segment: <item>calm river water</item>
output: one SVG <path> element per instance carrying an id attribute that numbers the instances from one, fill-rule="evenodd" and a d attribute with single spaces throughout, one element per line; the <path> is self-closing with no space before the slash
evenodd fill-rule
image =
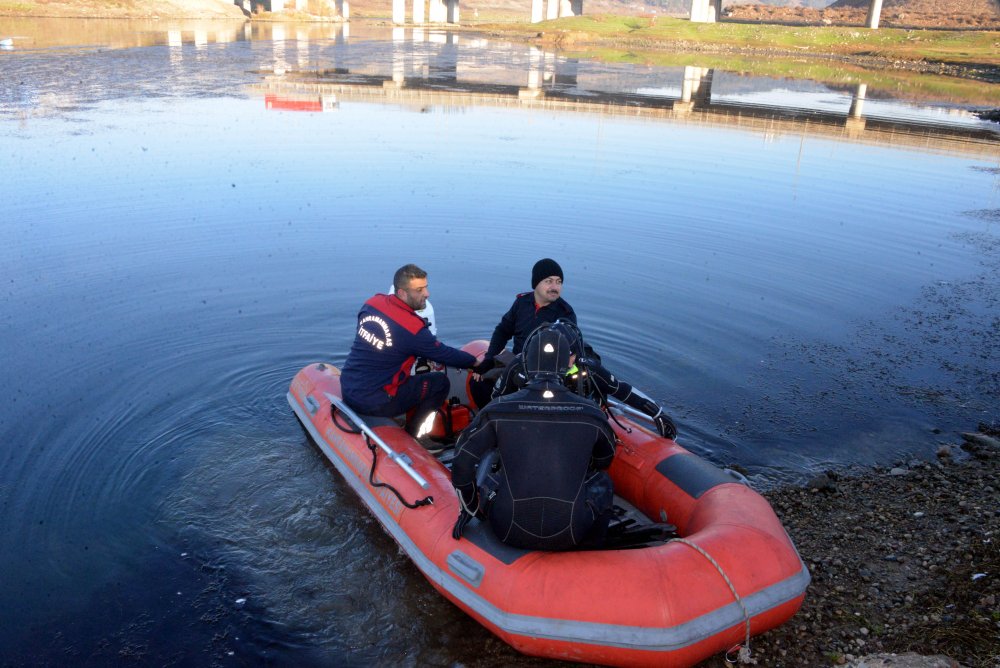
<path id="1" fill-rule="evenodd" d="M 356 500 L 300 429 L 284 398 L 293 373 L 310 361 L 344 362 L 361 301 L 388 286 L 395 267 L 412 260 L 428 270 L 441 338 L 453 344 L 486 337 L 542 256 L 558 259 L 585 334 L 610 367 L 667 406 L 678 422 L 681 443 L 717 463 L 742 465 L 761 488 L 820 470 L 929 457 L 959 432 L 1000 418 L 1000 131 L 954 103 L 901 101 L 879 88 L 757 78 L 706 68 L 608 65 L 469 36 L 407 29 L 169 24 L 69 24 L 4 20 L 0 37 L 15 36 L 14 49 L 0 52 L 0 339 L 3 348 L 0 491 L 0 640 L 4 665 L 61 664 L 528 665 L 431 590 Z"/>

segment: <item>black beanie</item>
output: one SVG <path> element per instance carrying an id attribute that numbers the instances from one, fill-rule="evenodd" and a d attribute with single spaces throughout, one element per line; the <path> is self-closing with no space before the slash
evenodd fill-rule
<path id="1" fill-rule="evenodd" d="M 549 258 L 544 258 L 535 263 L 532 270 L 532 275 L 531 284 L 533 289 L 543 280 L 551 276 L 557 276 L 563 281 L 563 272 L 559 264 L 555 261 Z"/>

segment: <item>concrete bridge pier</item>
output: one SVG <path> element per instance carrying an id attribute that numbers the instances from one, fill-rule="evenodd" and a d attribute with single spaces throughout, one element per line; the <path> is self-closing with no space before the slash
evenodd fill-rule
<path id="1" fill-rule="evenodd" d="M 557 57 L 554 64 L 553 83 L 558 85 L 569 86 L 576 86 L 578 83 L 578 77 L 579 61 L 576 59 L 566 59 Z"/>
<path id="2" fill-rule="evenodd" d="M 454 24 L 458 24 L 460 21 L 460 13 L 459 0 L 446 0 L 446 22 Z"/>
<path id="3" fill-rule="evenodd" d="M 447 14 L 447 9 L 443 0 L 429 0 L 428 17 L 429 21 L 433 23 L 442 23 L 446 22 Z"/>
<path id="4" fill-rule="evenodd" d="M 542 97 L 544 95 L 541 87 L 544 80 L 544 56 L 543 52 L 532 45 L 529 49 L 529 62 L 527 72 L 527 80 L 525 88 L 519 88 L 518 95 L 519 99 L 532 99 Z"/>
<path id="5" fill-rule="evenodd" d="M 414 24 L 421 25 L 425 23 L 425 0 L 413 0 L 412 20 Z"/>
<path id="6" fill-rule="evenodd" d="M 441 46 L 436 55 L 428 64 L 429 79 L 439 82 L 457 83 L 458 79 L 458 63 L 459 57 L 458 36 L 453 34 L 447 35 L 433 35 L 430 41 L 440 40 Z"/>
<path id="7" fill-rule="evenodd" d="M 560 17 L 571 16 L 577 16 L 582 15 L 582 10 L 583 0 L 560 0 L 559 15 Z"/>
<path id="8" fill-rule="evenodd" d="M 349 61 L 348 55 L 349 49 L 348 41 L 349 35 L 349 24 L 345 22 L 339 25 L 334 37 L 333 52 L 333 69 L 337 72 L 346 72 Z"/>
<path id="9" fill-rule="evenodd" d="M 296 53 L 298 69 L 304 71 L 310 67 L 310 55 L 308 46 L 309 42 L 309 31 L 302 27 L 296 27 Z"/>
<path id="10" fill-rule="evenodd" d="M 710 91 L 711 77 L 712 69 L 690 66 L 685 66 L 682 87 L 681 101 L 690 103 L 704 101 L 710 96 Z M 702 90 L 703 86 L 707 90 Z"/>
<path id="11" fill-rule="evenodd" d="M 349 0 L 335 0 L 335 7 L 338 13 L 343 19 L 345 21 L 349 20 L 349 16 L 350 12 L 349 7 Z"/>
<path id="12" fill-rule="evenodd" d="M 692 22 L 707 22 L 707 0 L 691 0 L 691 4 L 689 14 L 689 20 Z"/>
<path id="13" fill-rule="evenodd" d="M 416 78 L 421 79 L 428 79 L 430 75 L 429 66 L 431 56 L 426 50 L 419 48 L 414 48 L 411 53 L 411 75 Z M 412 29 L 411 42 L 415 45 L 421 44 L 427 40 L 426 32 L 421 28 Z"/>
<path id="14" fill-rule="evenodd" d="M 530 23 L 536 23 L 546 20 L 551 20 L 566 16 L 578 16 L 583 14 L 583 0 L 532 0 Z"/>
<path id="15" fill-rule="evenodd" d="M 531 7 L 531 23 L 537 23 L 543 21 L 544 0 L 532 0 Z"/>
<path id="16" fill-rule="evenodd" d="M 711 85 L 713 70 L 708 68 L 685 66 L 680 100 L 674 103 L 673 108 L 674 113 L 681 115 L 688 114 L 697 106 L 706 104 L 710 101 L 711 93 Z"/>
<path id="17" fill-rule="evenodd" d="M 880 15 L 882 4 L 882 0 L 870 0 L 870 2 L 866 24 L 868 28 L 875 29 L 879 28 Z"/>
<path id="18" fill-rule="evenodd" d="M 851 135 L 859 134 L 865 130 L 866 122 L 863 112 L 867 88 L 867 84 L 859 83 L 856 88 L 852 99 L 848 114 L 845 120 L 845 126 Z"/>
<path id="19" fill-rule="evenodd" d="M 866 95 L 867 85 L 863 83 L 859 83 L 852 98 L 852 100 L 848 116 L 856 119 L 863 118 L 863 111 Z"/>
<path id="20" fill-rule="evenodd" d="M 391 79 L 382 83 L 384 89 L 401 88 L 405 85 L 407 65 L 405 42 L 406 38 L 405 29 L 401 27 L 393 27 L 392 32 Z"/>
<path id="21" fill-rule="evenodd" d="M 273 63 L 273 70 L 276 75 L 283 75 L 290 68 L 286 58 L 286 39 L 285 26 L 280 23 L 275 23 L 271 30 L 272 55 Z M 198 34 L 196 30 L 195 37 L 195 44 L 198 45 Z"/>
<path id="22" fill-rule="evenodd" d="M 718 21 L 722 13 L 722 0 L 691 0 L 690 21 L 695 22 L 714 22 Z"/>

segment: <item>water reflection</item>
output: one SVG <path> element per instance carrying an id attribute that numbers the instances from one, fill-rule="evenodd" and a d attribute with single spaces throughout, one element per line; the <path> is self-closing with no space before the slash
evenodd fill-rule
<path id="1" fill-rule="evenodd" d="M 504 43 L 445 31 L 344 23 L 277 23 L 240 21 L 37 19 L 14 18 L 5 23 L 5 30 L 17 36 L 17 50 L 83 45 L 116 48 L 166 46 L 168 65 L 176 71 L 211 46 L 237 42 L 254 43 L 252 67 L 271 76 L 253 90 L 273 109 L 330 110 L 339 102 L 382 102 L 428 110 L 479 105 L 528 107 L 668 118 L 689 123 L 739 125 L 771 134 L 806 133 L 879 144 L 910 144 L 925 149 L 982 153 L 978 141 L 995 142 L 1000 136 L 997 124 L 982 121 L 965 107 L 939 103 L 916 104 L 894 100 L 890 92 L 863 81 L 843 86 L 832 86 L 810 81 L 748 76 L 716 68 L 687 65 L 672 67 L 644 67 L 601 63 L 542 50 L 530 45 Z"/>
<path id="2" fill-rule="evenodd" d="M 333 43 L 302 57 L 308 43 L 274 43 L 274 62 L 263 83 L 251 88 L 274 109 L 276 100 L 336 100 L 340 103 L 377 103 L 401 105 L 422 111 L 471 106 L 524 107 L 663 118 L 691 123 L 742 127 L 770 134 L 807 134 L 875 144 L 910 145 L 925 149 L 992 155 L 1000 135 L 1000 129 L 964 109 L 940 106 L 922 106 L 871 97 L 866 83 L 835 89 L 818 83 L 749 77 L 705 67 L 645 68 L 611 65 L 568 57 L 526 45 L 499 46 L 483 38 L 470 39 L 451 33 L 395 28 L 382 56 L 372 59 L 372 43 L 362 40 L 363 59 L 351 52 L 355 41 L 339 31 Z M 301 67 L 313 57 L 316 66 Z"/>
<path id="3" fill-rule="evenodd" d="M 250 23 L 239 20 L 207 19 L 203 20 L 145 19 L 123 19 L 119 20 L 72 18 L 38 18 L 4 17 L 4 35 L 13 35 L 12 46 L 18 50 L 76 47 L 128 48 L 152 46 L 194 44 L 227 43 L 250 39 L 254 30 Z M 266 28 L 258 26 L 261 34 L 265 34 Z"/>

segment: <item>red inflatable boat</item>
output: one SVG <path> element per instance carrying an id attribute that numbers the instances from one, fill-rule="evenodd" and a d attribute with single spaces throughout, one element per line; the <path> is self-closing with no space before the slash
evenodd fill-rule
<path id="1" fill-rule="evenodd" d="M 299 371 L 292 383 L 287 399 L 309 434 L 387 531 L 439 592 L 517 650 L 529 655 L 611 665 L 690 666 L 710 656 L 732 650 L 749 638 L 787 621 L 800 608 L 810 577 L 791 541 L 766 500 L 736 478 L 647 429 L 621 411 L 613 425 L 620 442 L 610 471 L 617 495 L 653 521 L 675 524 L 680 538 L 637 549 L 560 552 L 525 551 L 501 544 L 483 523 L 473 519 L 461 540 L 452 539 L 452 529 L 460 509 L 447 467 L 389 418 L 363 421 L 340 401 L 339 370 L 331 365 L 316 362 Z M 476 355 L 486 343 L 475 341 L 464 348 Z M 373 478 L 378 485 L 370 483 L 373 456 L 378 457 Z"/>

